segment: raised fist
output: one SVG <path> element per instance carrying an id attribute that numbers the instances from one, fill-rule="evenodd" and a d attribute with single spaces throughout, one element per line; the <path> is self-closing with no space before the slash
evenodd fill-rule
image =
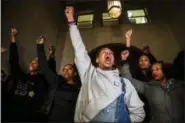
<path id="1" fill-rule="evenodd" d="M 52 46 L 52 45 L 48 48 L 49 50 L 49 56 L 54 56 L 55 54 L 55 48 L 56 50 L 55 46 Z"/>
<path id="2" fill-rule="evenodd" d="M 1 53 L 3 53 L 7 51 L 7 49 L 2 47 L 1 48 Z"/>
<path id="3" fill-rule="evenodd" d="M 131 29 L 129 30 L 125 33 L 125 35 L 126 39 L 130 38 L 132 34 L 132 29 Z"/>
<path id="4" fill-rule="evenodd" d="M 65 14 L 67 18 L 68 22 L 73 22 L 74 20 L 73 13 L 74 15 L 74 10 L 72 6 L 67 6 L 65 10 Z"/>
<path id="5" fill-rule="evenodd" d="M 38 45 L 39 44 L 43 44 L 46 39 L 45 36 L 39 36 L 36 41 Z"/>
<path id="6" fill-rule="evenodd" d="M 11 28 L 11 36 L 15 36 L 17 33 L 17 32 L 16 28 Z"/>
<path id="7" fill-rule="evenodd" d="M 127 59 L 129 55 L 129 51 L 127 50 L 125 50 L 121 52 L 121 60 L 127 60 Z"/>
<path id="8" fill-rule="evenodd" d="M 142 52 L 149 54 L 150 52 L 150 47 L 148 46 L 144 46 L 142 50 L 144 51 Z"/>

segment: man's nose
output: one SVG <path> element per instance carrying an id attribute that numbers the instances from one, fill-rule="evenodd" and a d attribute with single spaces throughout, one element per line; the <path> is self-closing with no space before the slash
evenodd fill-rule
<path id="1" fill-rule="evenodd" d="M 68 72 L 68 69 L 65 69 L 64 72 Z"/>

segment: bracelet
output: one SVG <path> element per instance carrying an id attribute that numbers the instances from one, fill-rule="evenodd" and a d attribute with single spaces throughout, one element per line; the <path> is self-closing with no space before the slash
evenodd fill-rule
<path id="1" fill-rule="evenodd" d="M 70 24 L 74 24 L 75 23 L 76 25 L 76 21 L 71 21 L 67 23 Z"/>

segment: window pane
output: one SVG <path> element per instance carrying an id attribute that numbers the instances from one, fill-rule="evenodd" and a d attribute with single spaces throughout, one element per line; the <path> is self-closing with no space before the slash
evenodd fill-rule
<path id="1" fill-rule="evenodd" d="M 82 15 L 78 16 L 78 22 L 92 22 L 93 20 L 93 14 L 88 14 L 90 15 Z"/>
<path id="2" fill-rule="evenodd" d="M 107 20 L 111 19 L 111 18 L 108 13 L 104 13 L 102 14 L 103 16 L 103 20 Z"/>
<path id="3" fill-rule="evenodd" d="M 145 17 L 137 17 L 133 18 L 129 18 L 130 22 L 136 24 L 143 24 L 148 22 L 147 18 Z"/>
<path id="4" fill-rule="evenodd" d="M 140 9 L 136 10 L 129 10 L 128 9 L 127 14 L 129 18 L 131 17 L 144 16 L 145 16 L 145 11 L 143 9 Z"/>
<path id="5" fill-rule="evenodd" d="M 78 17 L 78 21 L 77 25 L 81 28 L 89 28 L 93 26 L 93 19 L 94 15 L 93 14 L 89 14 L 87 15 L 79 15 Z"/>

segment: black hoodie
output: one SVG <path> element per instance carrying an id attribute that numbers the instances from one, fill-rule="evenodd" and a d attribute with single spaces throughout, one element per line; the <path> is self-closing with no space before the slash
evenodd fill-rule
<path id="1" fill-rule="evenodd" d="M 69 84 L 67 84 L 65 80 L 62 76 L 58 75 L 50 69 L 47 63 L 46 57 L 45 54 L 44 45 L 42 44 L 37 44 L 37 51 L 40 65 L 43 72 L 50 86 L 50 92 L 48 96 L 48 98 L 45 103 L 46 104 L 43 108 L 44 111 L 45 109 L 45 113 L 49 115 L 49 121 L 58 122 L 73 122 L 73 120 L 75 109 L 76 102 L 80 88 L 78 84 L 77 83 L 73 85 Z"/>

